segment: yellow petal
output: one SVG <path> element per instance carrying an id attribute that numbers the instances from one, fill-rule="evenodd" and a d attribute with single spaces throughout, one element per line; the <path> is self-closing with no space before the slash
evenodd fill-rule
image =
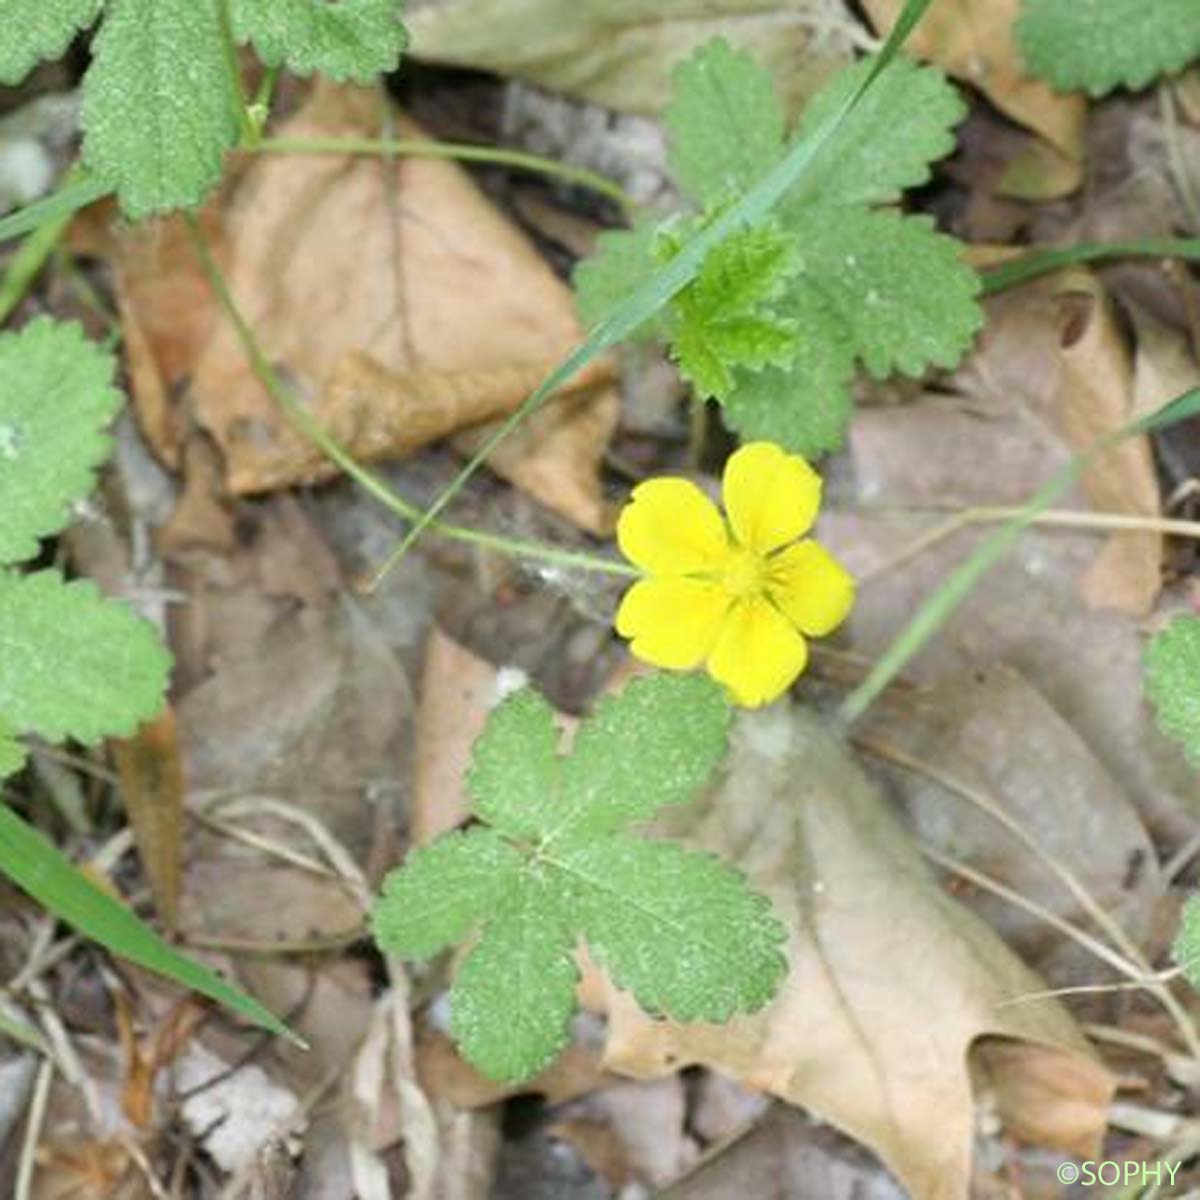
<path id="1" fill-rule="evenodd" d="M 821 479 L 802 457 L 787 454 L 773 442 L 746 443 L 728 459 L 724 472 L 723 489 L 724 505 L 736 538 L 743 547 L 763 555 L 798 539 L 813 525 L 820 503 Z"/>
<path id="2" fill-rule="evenodd" d="M 684 479 L 667 477 L 650 480 L 637 486 L 620 515 L 617 528 L 617 540 L 622 553 L 637 566 L 652 574 L 675 575 L 713 569 L 719 566 L 728 552 L 728 540 L 722 519 L 716 507 L 696 485 Z"/>
<path id="3" fill-rule="evenodd" d="M 805 668 L 808 656 L 806 643 L 793 624 L 767 601 L 760 598 L 741 601 L 726 615 L 707 664 L 710 675 L 728 687 L 737 703 L 746 707 L 757 707 L 777 699 Z"/>
<path id="4" fill-rule="evenodd" d="M 852 576 L 823 546 L 810 539 L 787 548 L 770 560 L 770 579 L 768 590 L 773 601 L 802 632 L 811 637 L 825 636 L 838 627 L 850 612 L 854 600 L 855 586 Z"/>
<path id="5" fill-rule="evenodd" d="M 616 628 L 620 635 L 631 640 L 631 652 L 644 662 L 670 669 L 690 669 L 702 663 L 711 651 L 731 601 L 726 593 L 714 584 L 681 578 L 657 578 L 638 581 L 625 593 L 616 617 Z"/>

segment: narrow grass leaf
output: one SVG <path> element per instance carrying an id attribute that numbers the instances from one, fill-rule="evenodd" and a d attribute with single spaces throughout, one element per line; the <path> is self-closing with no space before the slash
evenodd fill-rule
<path id="1" fill-rule="evenodd" d="M 857 688 L 845 699 L 839 712 L 847 724 L 857 719 L 916 655 L 973 590 L 980 580 L 1005 554 L 1035 519 L 1075 482 L 1097 456 L 1123 440 L 1162 429 L 1200 413 L 1200 388 L 1187 392 L 1161 408 L 1123 427 L 1077 455 L 1038 490 L 1029 502 L 976 549 L 945 580 L 926 601 Z"/>
<path id="2" fill-rule="evenodd" d="M 47 838 L 20 818 L 9 806 L 0 802 L 0 870 L 42 906 L 88 938 L 124 958 L 214 1000 L 265 1029 L 301 1045 L 301 1040 L 261 1004 L 220 979 L 215 973 L 176 952 L 130 910 L 90 882 Z"/>
<path id="3" fill-rule="evenodd" d="M 592 328 L 589 335 L 495 431 L 429 508 L 420 516 L 398 546 L 388 566 L 398 562 L 505 438 L 545 401 L 589 363 L 634 332 L 694 278 L 708 253 L 736 230 L 759 223 L 811 168 L 812 164 L 898 52 L 933 0 L 908 0 L 888 38 L 858 87 L 807 136 L 796 142 L 779 164 L 717 219 L 697 233 L 662 269 L 638 287 L 618 309 Z"/>

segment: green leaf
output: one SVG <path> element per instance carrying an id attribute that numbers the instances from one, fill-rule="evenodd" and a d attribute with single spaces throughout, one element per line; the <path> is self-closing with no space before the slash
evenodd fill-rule
<path id="1" fill-rule="evenodd" d="M 89 581 L 66 583 L 57 571 L 45 571 L 29 575 L 0 572 L 0 711 L 16 732 L 37 734 L 52 742 L 72 738 L 91 745 L 104 736 L 127 735 L 161 709 L 170 659 L 154 626 L 134 615 L 125 605 L 105 599 Z"/>
<path id="2" fill-rule="evenodd" d="M 40 318 L 19 332 L 0 335 L 0 563 L 12 563 L 36 556 L 40 539 L 61 529 L 69 522 L 69 507 L 89 493 L 95 485 L 94 471 L 109 455 L 111 442 L 101 431 L 119 411 L 124 398 L 112 385 L 116 362 L 111 354 L 85 339 L 81 327 Z"/>
<path id="3" fill-rule="evenodd" d="M 780 946 L 786 934 L 765 900 L 749 891 L 742 876 L 708 855 L 685 852 L 673 843 L 641 841 L 617 830 L 691 798 L 708 781 L 725 750 L 731 713 L 723 692 L 704 675 L 661 674 L 633 681 L 580 726 L 570 756 L 560 757 L 551 708 L 532 692 L 517 693 L 497 709 L 477 742 L 470 780 L 478 817 L 499 819 L 497 831 L 447 834 L 388 877 L 373 922 L 384 950 L 419 958 L 479 928 L 478 941 L 459 971 L 451 992 L 452 1030 L 465 1055 L 488 1076 L 510 1082 L 539 1071 L 563 1045 L 576 987 L 573 953 L 581 936 L 650 1009 L 682 1019 L 723 1020 L 766 1003 L 783 974 Z"/>
<path id="4" fill-rule="evenodd" d="M 733 48 L 723 39 L 714 39 L 703 46 L 674 70 L 674 96 L 663 117 L 671 140 L 669 161 L 677 183 L 702 209 L 750 189 L 782 158 L 784 149 L 784 112 L 775 92 L 772 76 L 747 53 Z"/>
<path id="5" fill-rule="evenodd" d="M 1157 76 L 1178 71 L 1200 55 L 1200 9 L 1194 0 L 1155 0 L 1148 4 L 1140 0 L 1024 0 L 1023 14 L 1015 26 L 1019 43 L 1029 68 L 1063 90 L 1083 88 L 1096 97 L 1121 85 L 1135 89 L 1143 87 Z"/>
<path id="6" fill-rule="evenodd" d="M 575 941 L 569 926 L 561 918 L 562 902 L 546 879 L 531 879 L 518 898 L 489 922 L 456 976 L 451 997 L 451 1032 L 468 1059 L 492 1079 L 513 1083 L 533 1076 L 550 1063 L 566 1044 L 568 1023 L 574 1009 L 578 972 L 573 956 Z"/>
<path id="7" fill-rule="evenodd" d="M 1184 903 L 1180 918 L 1180 928 L 1172 946 L 1172 957 L 1181 970 L 1184 977 L 1194 989 L 1200 990 L 1200 893 L 1193 893 Z"/>
<path id="8" fill-rule="evenodd" d="M 784 290 L 797 262 L 789 239 L 772 224 L 764 224 L 731 235 L 710 253 L 696 279 L 675 298 L 671 319 L 672 355 L 683 377 L 692 383 L 698 395 L 723 400 L 734 387 L 733 367 L 758 370 L 768 365 L 785 366 L 795 357 L 796 322 L 779 314 L 771 304 Z"/>
<path id="9" fill-rule="evenodd" d="M 0 871 L 50 912 L 113 953 L 222 1004 L 265 1029 L 303 1044 L 285 1025 L 259 1003 L 223 981 L 211 971 L 175 952 L 129 909 L 90 882 L 49 840 L 18 817 L 10 807 L 0 802 Z"/>
<path id="10" fill-rule="evenodd" d="M 1176 617 L 1151 640 L 1145 655 L 1145 690 L 1156 708 L 1158 725 L 1164 733 L 1182 744 L 1190 760 L 1200 766 L 1200 618 L 1184 614 Z"/>
<path id="11" fill-rule="evenodd" d="M 27 752 L 21 744 L 15 740 L 15 731 L 9 725 L 2 715 L 0 715 L 0 780 L 15 774 L 22 769 L 27 759 Z"/>
<path id="12" fill-rule="evenodd" d="M 691 801 L 712 776 L 725 751 L 731 711 L 723 690 L 706 675 L 660 673 L 631 681 L 618 696 L 602 699 L 593 716 L 579 729 L 569 758 L 563 763 L 561 787 L 564 818 L 552 836 L 598 836 L 652 817 L 661 808 Z"/>
<path id="13" fill-rule="evenodd" d="M 124 211 L 135 220 L 161 210 L 197 207 L 220 179 L 224 152 L 236 142 L 240 116 L 235 102 L 236 84 L 223 43 L 216 0 L 108 0 L 105 19 L 93 47 L 94 59 L 84 82 L 84 158 L 89 167 L 117 191 Z"/>
<path id="14" fill-rule="evenodd" d="M 600 323 L 616 310 L 629 294 L 653 275 L 658 264 L 654 252 L 658 236 L 657 227 L 652 223 L 643 223 L 630 230 L 607 231 L 597 238 L 595 254 L 577 264 L 572 278 L 579 315 L 585 326 L 590 328 Z M 643 340 L 656 334 L 658 322 L 651 320 L 628 336 L 630 340 Z"/>
<path id="15" fill-rule="evenodd" d="M 63 54 L 76 34 L 94 21 L 104 0 L 4 0 L 3 19 L 3 32 L 0 36 L 0 84 L 12 85 L 20 82 L 39 61 L 56 59 Z"/>
<path id="16" fill-rule="evenodd" d="M 276 0 L 233 0 L 232 15 L 235 37 L 241 42 L 252 42 L 260 58 L 270 67 L 285 64 L 294 72 L 305 76 L 318 71 L 338 80 L 354 79 L 365 82 L 396 68 L 407 41 L 402 19 L 403 0 Z"/>
<path id="17" fill-rule="evenodd" d="M 616 836 L 584 844 L 559 857 L 562 869 L 580 884 L 583 934 L 591 951 L 618 985 L 631 991 L 645 1011 L 685 1021 L 726 1022 L 733 1014 L 757 1011 L 772 998 L 787 969 L 782 949 L 785 933 L 765 898 L 749 890 L 742 875 L 714 856 L 685 849 L 676 844 Z"/>
<path id="18" fill-rule="evenodd" d="M 958 362 L 983 322 L 976 298 L 981 287 L 977 274 L 961 260 L 959 243 L 935 231 L 929 217 L 903 216 L 891 211 L 808 209 L 790 211 L 788 228 L 800 246 L 797 286 L 811 286 L 844 326 L 859 358 L 874 377 L 883 378 L 897 370 L 916 377 L 931 365 L 950 368 Z"/>
<path id="19" fill-rule="evenodd" d="M 893 60 L 933 0 L 905 0 L 862 88 L 809 137 L 797 140 L 774 166 L 679 252 L 626 298 L 616 310 L 589 331 L 585 340 L 564 358 L 501 424 L 489 435 L 455 477 L 411 525 L 390 561 L 397 563 L 428 530 L 502 441 L 578 372 L 649 321 L 694 278 L 710 250 L 739 229 L 764 221 L 787 192 L 794 188 L 833 141 L 841 127 L 874 85 L 879 73 Z"/>
<path id="20" fill-rule="evenodd" d="M 726 400 L 722 414 L 726 425 L 738 433 L 743 441 L 765 440 L 774 442 L 793 452 L 813 459 L 841 448 L 852 410 L 851 384 L 853 379 L 855 353 L 848 328 L 806 280 L 795 281 L 781 304 L 797 321 L 796 356 L 786 369 L 770 367 L 757 372 L 734 371 L 734 386 Z"/>
<path id="21" fill-rule="evenodd" d="M 527 687 L 504 700 L 492 713 L 482 735 L 475 742 L 466 785 L 476 803 L 475 814 L 514 838 L 535 836 L 556 812 L 560 760 L 557 753 L 559 733 L 551 706 L 537 693 Z"/>
<path id="22" fill-rule="evenodd" d="M 453 832 L 437 839 L 431 845 L 411 851 L 406 858 L 404 870 L 391 873 L 386 879 L 381 903 L 376 908 L 373 933 L 383 951 L 409 959 L 424 959 L 464 939 L 479 923 L 501 907 L 518 882 L 524 861 L 519 852 L 492 830 L 477 828 L 464 832 Z"/>
<path id="23" fill-rule="evenodd" d="M 905 58 L 897 58 L 887 67 L 839 131 L 836 146 L 819 158 L 784 204 L 864 205 L 895 202 L 905 189 L 926 183 L 931 175 L 930 164 L 950 154 L 955 148 L 954 128 L 966 115 L 966 108 L 956 90 L 936 68 L 919 66 Z M 828 120 L 860 86 L 875 62 L 867 59 L 836 73 L 807 106 L 797 133 L 802 139 Z"/>

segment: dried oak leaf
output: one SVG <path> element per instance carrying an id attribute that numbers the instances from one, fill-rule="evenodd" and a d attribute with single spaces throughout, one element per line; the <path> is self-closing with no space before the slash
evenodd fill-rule
<path id="1" fill-rule="evenodd" d="M 643 1078 L 676 1071 L 689 1064 L 706 1065 L 810 1110 L 876 1151 L 917 1200 L 966 1200 L 974 1122 L 968 1058 L 1011 1039 L 1027 1046 L 1026 1055 L 986 1058 L 998 1102 L 1020 1101 L 1003 1114 L 1023 1135 L 1087 1157 L 1096 1149 L 1115 1081 L 1093 1055 L 1066 1011 L 1056 1000 L 1007 1003 L 1045 988 L 991 930 L 936 886 L 912 844 L 841 743 L 810 714 L 779 709 L 745 718 L 737 731 L 726 783 L 707 801 L 678 815 L 670 832 L 734 860 L 792 928 L 789 975 L 777 1000 L 764 1013 L 723 1026 L 681 1025 L 644 1016 L 626 995 L 609 990 L 608 1066 Z M 1029 1064 L 1048 1060 L 1061 1069 L 1033 1074 Z M 1053 1078 L 1054 1088 L 1033 1085 Z"/>

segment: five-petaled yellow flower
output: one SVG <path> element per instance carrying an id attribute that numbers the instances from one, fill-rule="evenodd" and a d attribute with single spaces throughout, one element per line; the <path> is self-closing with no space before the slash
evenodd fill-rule
<path id="1" fill-rule="evenodd" d="M 630 640 L 633 655 L 657 667 L 686 670 L 704 665 L 741 706 L 756 707 L 776 700 L 806 667 L 808 656 L 806 638 L 829 634 L 847 617 L 854 599 L 854 583 L 848 572 L 819 543 L 804 537 L 815 520 L 821 498 L 821 479 L 804 460 L 771 443 L 745 444 L 728 459 L 722 480 L 726 519 L 696 485 L 682 478 L 656 478 L 638 486 L 620 516 L 617 535 L 621 552 L 646 574 L 625 593 L 616 618 L 617 633 Z"/>

